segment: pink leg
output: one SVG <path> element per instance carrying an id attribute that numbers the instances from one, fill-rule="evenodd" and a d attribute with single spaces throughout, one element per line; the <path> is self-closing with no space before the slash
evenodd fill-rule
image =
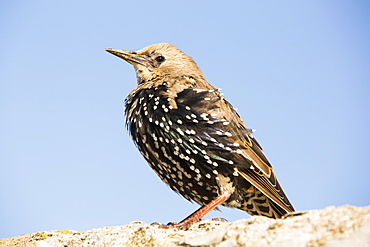
<path id="1" fill-rule="evenodd" d="M 197 222 L 199 222 L 202 217 L 203 217 L 219 205 L 227 200 L 230 196 L 230 194 L 226 193 L 225 193 L 212 200 L 211 202 L 206 205 L 203 206 L 199 209 L 194 212 L 186 218 L 180 222 L 178 223 L 171 223 L 167 225 L 160 225 L 161 228 L 176 228 L 182 230 L 186 230 L 190 228 L 190 226 Z"/>

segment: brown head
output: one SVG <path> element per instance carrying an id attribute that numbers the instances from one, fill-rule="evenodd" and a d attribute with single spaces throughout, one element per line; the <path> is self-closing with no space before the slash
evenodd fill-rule
<path id="1" fill-rule="evenodd" d="M 131 51 L 109 48 L 105 50 L 125 60 L 134 66 L 139 84 L 148 81 L 154 80 L 158 78 L 177 77 L 185 76 L 192 77 L 195 79 L 199 79 L 204 80 L 204 76 L 192 58 L 188 56 L 176 47 L 167 43 L 157 43 L 159 44 L 154 44 L 137 51 Z"/>

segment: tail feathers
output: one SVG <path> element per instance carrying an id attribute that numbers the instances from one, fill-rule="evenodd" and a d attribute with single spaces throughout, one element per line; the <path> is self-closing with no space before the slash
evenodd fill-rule
<path id="1" fill-rule="evenodd" d="M 247 212 L 248 213 L 253 216 L 263 216 L 271 218 L 276 218 L 274 219 L 280 218 L 289 212 L 284 209 L 271 200 L 261 192 L 257 189 L 255 187 L 251 186 L 251 188 L 249 188 L 247 193 L 242 193 L 244 194 L 243 198 L 245 199 L 239 208 L 240 209 Z"/>

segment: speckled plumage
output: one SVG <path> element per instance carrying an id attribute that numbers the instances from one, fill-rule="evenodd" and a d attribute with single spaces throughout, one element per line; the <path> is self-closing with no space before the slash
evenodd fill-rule
<path id="1" fill-rule="evenodd" d="M 206 205 L 223 194 L 222 205 L 243 210 L 252 215 L 261 215 L 273 218 L 279 218 L 285 214 L 294 210 L 278 182 L 271 166 L 264 154 L 261 147 L 247 128 L 236 111 L 220 92 L 205 80 L 204 76 L 193 60 L 171 44 L 159 43 L 145 48 L 137 52 L 109 49 L 107 51 L 126 60 L 134 66 L 137 74 L 138 85 L 129 95 L 126 99 L 126 122 L 135 143 L 146 160 L 159 177 L 175 191 L 190 201 L 196 202 L 202 205 Z"/>

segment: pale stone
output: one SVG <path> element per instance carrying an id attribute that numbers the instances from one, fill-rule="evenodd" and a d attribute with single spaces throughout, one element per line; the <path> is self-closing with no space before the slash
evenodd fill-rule
<path id="1" fill-rule="evenodd" d="M 337 208 L 331 207 L 321 210 L 313 210 L 301 214 L 288 216 L 284 219 L 275 220 L 264 217 L 253 217 L 249 219 L 232 222 L 205 220 L 194 225 L 187 231 L 172 229 L 163 229 L 141 222 L 132 222 L 128 225 L 111 227 L 105 227 L 82 232 L 67 230 L 38 232 L 0 240 L 0 246 L 25 247 L 60 247 L 73 246 L 96 247 L 141 246 L 204 246 L 225 247 L 248 246 L 258 247 L 267 246 L 279 247 L 292 246 L 298 247 L 302 246 L 317 246 L 338 247 L 353 246 L 370 247 L 370 206 L 364 207 L 343 206 Z"/>

